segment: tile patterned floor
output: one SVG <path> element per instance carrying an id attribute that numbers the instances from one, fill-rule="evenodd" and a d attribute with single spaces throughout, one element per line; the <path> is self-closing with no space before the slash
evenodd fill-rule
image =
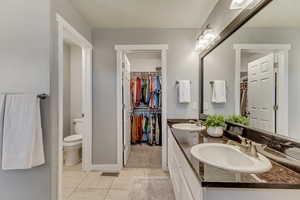
<path id="1" fill-rule="evenodd" d="M 65 167 L 63 175 L 63 196 L 64 200 L 131 200 L 129 194 L 137 177 L 151 178 L 158 177 L 164 177 L 169 179 L 169 174 L 161 169 L 161 148 L 157 147 L 152 147 L 141 145 L 143 146 L 133 146 L 132 149 L 127 168 L 123 169 L 120 173 L 118 177 L 101 176 L 101 172 L 81 172 L 81 165 L 77 165 L 72 167 Z M 140 200 L 156 199 L 151 197 L 151 194 L 146 194 L 145 198 Z M 138 162 L 136 161 L 140 159 L 147 162 L 146 164 L 138 165 L 142 161 Z"/>
<path id="2" fill-rule="evenodd" d="M 128 196 L 134 181 L 138 177 L 154 178 L 159 177 L 164 177 L 169 178 L 169 174 L 161 169 L 139 168 L 124 168 L 120 173 L 118 177 L 101 176 L 101 172 L 84 172 L 72 170 L 65 170 L 63 177 L 63 194 L 64 200 L 125 200 L 129 200 Z"/>

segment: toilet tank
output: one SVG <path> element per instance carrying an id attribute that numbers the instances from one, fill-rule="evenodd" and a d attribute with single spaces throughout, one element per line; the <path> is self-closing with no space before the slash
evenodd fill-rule
<path id="1" fill-rule="evenodd" d="M 79 134 L 82 135 L 84 130 L 84 118 L 75 118 L 72 120 L 73 122 L 75 133 L 75 134 Z"/>

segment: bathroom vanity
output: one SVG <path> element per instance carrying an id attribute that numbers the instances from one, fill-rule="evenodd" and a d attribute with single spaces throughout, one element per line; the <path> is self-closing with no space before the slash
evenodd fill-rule
<path id="1" fill-rule="evenodd" d="M 168 167 L 174 190 L 177 200 L 251 200 L 280 200 L 284 199 L 293 200 L 299 200 L 300 196 L 300 174 L 276 162 L 271 161 L 272 167 L 270 170 L 264 173 L 251 174 L 245 173 L 237 173 L 227 170 L 220 169 L 203 163 L 196 159 L 191 153 L 191 148 L 197 144 L 208 143 L 213 143 L 226 144 L 229 140 L 234 141 L 230 136 L 230 134 L 226 132 L 224 136 L 220 138 L 213 138 L 207 135 L 205 130 L 201 131 L 193 131 L 176 129 L 172 128 L 172 124 L 183 122 L 182 120 L 168 120 Z"/>

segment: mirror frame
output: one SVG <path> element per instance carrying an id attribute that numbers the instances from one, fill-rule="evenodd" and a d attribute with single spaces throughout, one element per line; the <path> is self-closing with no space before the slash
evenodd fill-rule
<path id="1" fill-rule="evenodd" d="M 211 52 L 221 44 L 228 38 L 238 30 L 253 17 L 274 0 L 261 0 L 255 7 L 251 8 L 244 9 L 237 17 L 233 19 L 229 25 L 224 28 L 220 35 L 219 39 L 211 46 L 206 50 L 202 52 L 199 56 L 200 61 L 199 64 L 199 69 L 200 67 L 199 73 L 200 81 L 199 79 L 200 89 L 200 94 L 199 101 L 200 106 L 199 119 L 204 120 L 208 117 L 204 112 L 204 58 Z M 232 126 L 236 127 L 240 127 L 244 129 L 244 133 L 248 138 L 257 137 L 263 140 L 264 137 L 281 142 L 292 142 L 295 147 L 300 148 L 300 140 L 292 138 L 282 135 L 276 134 L 266 131 L 261 130 L 247 126 L 242 126 L 244 125 L 234 123 L 226 122 L 227 128 Z"/>
<path id="2" fill-rule="evenodd" d="M 225 28 L 220 34 L 220 36 L 218 40 L 209 48 L 201 53 L 199 56 L 200 61 L 199 63 L 200 83 L 199 81 L 200 87 L 200 113 L 199 115 L 201 120 L 204 116 L 205 118 L 204 109 L 204 58 L 217 47 L 221 44 L 234 33 L 238 30 L 253 17 L 260 11 L 270 3 L 274 0 L 261 0 L 255 7 L 251 8 L 247 8 L 242 11 L 241 12 L 238 16 L 231 21 L 229 25 L 225 27 Z"/>

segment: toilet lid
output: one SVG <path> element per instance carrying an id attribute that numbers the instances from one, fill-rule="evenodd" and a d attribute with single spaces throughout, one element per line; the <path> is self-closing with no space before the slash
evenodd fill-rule
<path id="1" fill-rule="evenodd" d="M 75 135 L 73 135 L 65 137 L 64 140 L 66 142 L 74 142 L 82 140 L 82 136 L 77 134 Z"/>

